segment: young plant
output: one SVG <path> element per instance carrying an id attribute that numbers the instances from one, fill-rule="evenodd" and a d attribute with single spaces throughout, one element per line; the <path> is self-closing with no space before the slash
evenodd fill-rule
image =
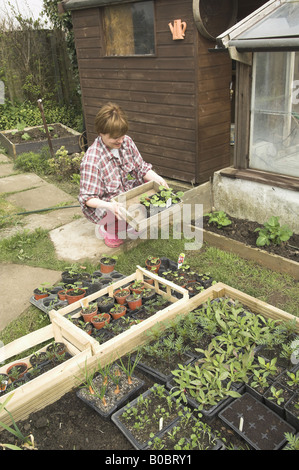
<path id="1" fill-rule="evenodd" d="M 264 225 L 262 228 L 256 228 L 254 232 L 259 232 L 258 239 L 257 237 L 256 244 L 258 246 L 268 246 L 272 244 L 280 245 L 284 242 L 288 241 L 293 234 L 292 230 L 286 225 L 281 226 L 279 222 L 279 218 L 273 215 Z"/>
<path id="2" fill-rule="evenodd" d="M 279 406 L 283 404 L 285 400 L 283 396 L 283 389 L 277 389 L 273 386 L 271 386 L 270 389 L 272 395 L 267 397 L 269 398 L 267 399 L 275 401 Z"/>
<path id="3" fill-rule="evenodd" d="M 9 444 L 0 444 L 4 448 L 12 450 L 21 450 L 21 448 L 35 449 L 34 444 L 34 440 L 32 435 L 27 436 L 23 435 L 23 434 L 15 422 L 11 413 L 7 409 L 6 407 L 8 403 L 13 396 L 13 393 L 7 397 L 3 403 L 0 403 L 0 412 L 3 410 L 7 412 L 13 425 L 13 427 L 8 426 L 8 425 L 1 421 L 0 422 L 0 426 L 4 428 L 7 431 L 18 439 L 22 443 L 21 447 L 15 445 Z"/>
<path id="4" fill-rule="evenodd" d="M 121 358 L 119 358 L 120 364 L 121 367 L 123 371 L 127 376 L 127 380 L 130 385 L 132 384 L 132 376 L 135 369 L 141 357 L 141 354 L 139 350 L 136 355 L 135 359 L 132 363 L 130 354 L 127 358 L 127 365 L 125 365 Z"/>
<path id="5" fill-rule="evenodd" d="M 204 215 L 209 217 L 208 223 L 211 224 L 217 225 L 218 228 L 226 227 L 232 223 L 230 219 L 228 218 L 227 214 L 223 211 L 216 211 L 209 213 L 208 213 Z"/>

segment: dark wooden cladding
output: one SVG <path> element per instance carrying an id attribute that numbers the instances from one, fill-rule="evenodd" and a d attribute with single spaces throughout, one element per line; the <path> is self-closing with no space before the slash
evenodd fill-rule
<path id="1" fill-rule="evenodd" d="M 230 107 L 229 88 L 231 77 L 231 61 L 227 54 L 210 53 L 208 49 L 215 46 L 214 42 L 207 40 L 199 34 L 194 22 L 192 7 L 192 0 L 155 0 L 155 27 L 156 49 L 154 56 L 126 57 L 106 57 L 102 25 L 102 9 L 98 7 L 72 11 L 75 40 L 78 59 L 83 105 L 89 145 L 95 140 L 94 118 L 101 105 L 109 101 L 117 102 L 127 113 L 130 124 L 129 134 L 135 141 L 144 159 L 153 164 L 155 170 L 164 176 L 182 181 L 199 183 L 207 181 L 215 171 L 229 165 L 230 157 Z M 168 24 L 179 18 L 187 23 L 185 40 L 173 41 Z"/>

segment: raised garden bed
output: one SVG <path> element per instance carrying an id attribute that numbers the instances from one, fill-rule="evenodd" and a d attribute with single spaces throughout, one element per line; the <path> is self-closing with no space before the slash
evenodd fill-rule
<path id="1" fill-rule="evenodd" d="M 246 259 L 251 260 L 265 267 L 281 273 L 286 273 L 292 276 L 299 281 L 299 234 L 294 234 L 288 242 L 278 246 L 273 245 L 260 248 L 256 246 L 257 233 L 253 232 L 256 228 L 260 228 L 263 226 L 255 222 L 229 217 L 233 224 L 218 229 L 217 225 L 208 224 L 209 217 L 203 217 L 203 227 L 202 229 L 194 225 L 191 226 L 193 231 L 201 231 L 203 234 L 203 241 L 211 245 L 223 250 L 234 253 Z"/>
<path id="2" fill-rule="evenodd" d="M 0 145 L 5 148 L 8 154 L 14 158 L 18 155 L 25 152 L 40 152 L 43 147 L 48 146 L 48 140 L 43 126 L 36 126 L 34 127 L 27 127 L 20 131 L 17 129 L 8 130 L 0 132 Z M 54 152 L 56 152 L 63 145 L 69 153 L 75 153 L 81 151 L 79 144 L 80 133 L 60 123 L 56 123 L 48 126 Z"/>

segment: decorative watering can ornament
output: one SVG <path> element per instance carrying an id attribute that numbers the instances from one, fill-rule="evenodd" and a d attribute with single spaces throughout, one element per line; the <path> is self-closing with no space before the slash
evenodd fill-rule
<path id="1" fill-rule="evenodd" d="M 178 20 L 174 20 L 174 24 L 170 23 L 168 24 L 173 37 L 173 40 L 179 40 L 184 39 L 185 35 L 186 28 L 187 26 L 186 22 L 182 22 L 181 19 L 176 19 Z"/>

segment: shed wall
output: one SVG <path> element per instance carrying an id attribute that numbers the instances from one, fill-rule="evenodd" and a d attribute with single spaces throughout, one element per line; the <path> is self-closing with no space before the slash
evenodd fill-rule
<path id="1" fill-rule="evenodd" d="M 101 12 L 101 8 L 91 8 L 72 12 L 75 38 L 78 59 L 83 105 L 87 130 L 88 145 L 92 143 L 96 135 L 94 128 L 94 118 L 101 105 L 109 101 L 114 101 L 121 105 L 128 115 L 130 123 L 129 135 L 134 139 L 144 159 L 153 164 L 155 170 L 164 176 L 182 181 L 200 183 L 208 180 L 216 170 L 229 165 L 230 157 L 230 148 L 229 144 L 231 105 L 229 95 L 229 88 L 231 77 L 231 61 L 227 54 L 215 54 L 207 50 L 214 47 L 214 43 L 200 36 L 194 23 L 192 8 L 192 0 L 155 0 L 156 47 L 155 57 L 105 57 Z M 179 18 L 187 23 L 185 40 L 173 41 L 168 24 Z"/>

